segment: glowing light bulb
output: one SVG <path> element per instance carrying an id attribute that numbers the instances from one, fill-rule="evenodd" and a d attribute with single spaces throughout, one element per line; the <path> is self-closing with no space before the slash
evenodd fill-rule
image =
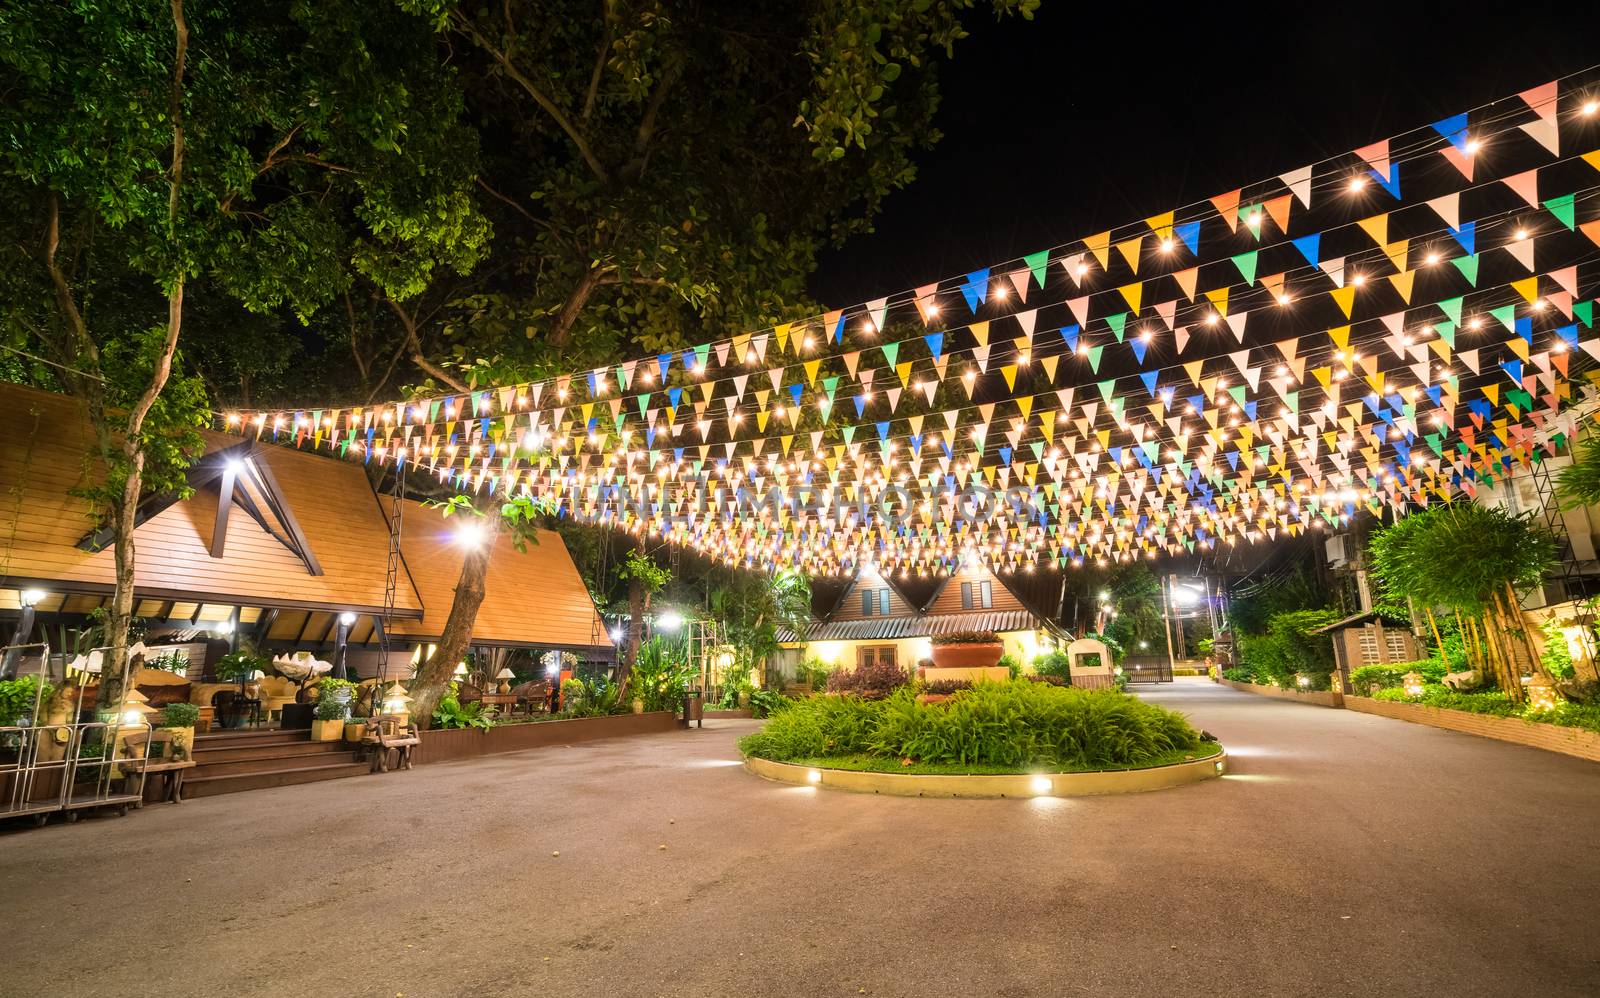
<path id="1" fill-rule="evenodd" d="M 1364 176 L 1356 176 L 1351 179 L 1348 186 L 1350 191 L 1357 192 L 1365 188 L 1369 180 Z"/>

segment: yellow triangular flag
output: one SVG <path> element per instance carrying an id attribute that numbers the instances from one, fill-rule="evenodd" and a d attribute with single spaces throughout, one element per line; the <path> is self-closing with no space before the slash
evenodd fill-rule
<path id="1" fill-rule="evenodd" d="M 1107 267 L 1108 263 L 1110 240 L 1110 232 L 1106 231 L 1089 237 L 1085 241 L 1085 245 L 1093 254 L 1103 270 Z"/>
<path id="2" fill-rule="evenodd" d="M 1334 301 L 1338 304 L 1346 318 L 1350 317 L 1352 313 L 1355 288 L 1353 285 L 1333 290 L 1329 292 Z"/>
<path id="3" fill-rule="evenodd" d="M 1357 224 L 1380 246 L 1387 245 L 1388 214 L 1383 214 L 1359 220 Z"/>
<path id="4" fill-rule="evenodd" d="M 1119 252 L 1127 262 L 1131 270 L 1136 274 L 1139 266 L 1140 251 L 1144 237 L 1142 235 L 1126 240 L 1120 241 L 1116 245 Z"/>
<path id="5" fill-rule="evenodd" d="M 1205 291 L 1205 296 L 1217 310 L 1220 315 L 1227 316 L 1228 287 L 1223 287 L 1218 289 Z"/>
<path id="6" fill-rule="evenodd" d="M 1142 282 L 1136 282 L 1118 288 L 1118 290 L 1126 300 L 1135 315 L 1140 311 L 1142 296 Z"/>

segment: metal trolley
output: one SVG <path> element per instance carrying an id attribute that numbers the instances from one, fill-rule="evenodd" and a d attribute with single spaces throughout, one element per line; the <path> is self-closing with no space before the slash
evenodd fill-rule
<path id="1" fill-rule="evenodd" d="M 124 813 L 142 800 L 152 730 L 141 710 L 131 710 L 121 715 L 84 721 L 84 686 L 80 686 L 64 722 L 48 723 L 44 688 L 50 677 L 51 656 L 47 643 L 0 647 L 0 655 L 8 665 L 16 663 L 18 678 L 35 677 L 33 706 L 16 720 L 23 723 L 0 727 L 0 819 L 31 816 L 41 826 L 55 812 L 65 812 L 69 821 L 75 821 L 85 810 L 106 807 Z M 128 670 L 125 664 L 123 678 L 126 689 Z"/>
<path id="2" fill-rule="evenodd" d="M 6 646 L 0 649 L 0 659 L 9 664 L 18 663 L 17 678 L 26 678 L 30 673 L 35 678 L 33 706 L 14 719 L 17 723 L 0 727 L 0 819 L 31 816 L 38 825 L 44 824 L 50 814 L 62 810 L 70 783 L 67 776 L 73 741 L 73 725 L 69 723 L 43 724 L 45 705 L 43 693 L 48 674 L 50 651 L 47 643 Z M 37 670 L 27 670 L 36 652 Z"/>

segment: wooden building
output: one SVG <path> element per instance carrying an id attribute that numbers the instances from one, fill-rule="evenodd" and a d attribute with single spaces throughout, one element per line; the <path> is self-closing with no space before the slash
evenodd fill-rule
<path id="1" fill-rule="evenodd" d="M 1332 638 L 1336 666 L 1348 690 L 1351 672 L 1364 666 L 1417 661 L 1425 656 L 1408 624 L 1401 620 L 1383 617 L 1372 611 L 1350 616 L 1313 632 L 1327 634 Z"/>
<path id="2" fill-rule="evenodd" d="M 348 666 L 363 676 L 376 675 L 389 574 L 392 499 L 376 494 L 360 464 L 207 431 L 204 456 L 187 472 L 191 496 L 148 495 L 137 518 L 136 615 L 146 619 L 152 633 L 176 641 L 247 636 L 264 652 L 330 651 L 341 626 L 348 628 Z M 74 399 L 0 383 L 0 623 L 15 618 L 27 591 L 43 626 L 74 625 L 109 600 L 114 580 L 113 551 L 78 491 L 103 479 L 104 471 L 82 408 Z M 591 660 L 612 658 L 613 646 L 559 534 L 547 531 L 520 553 L 503 536 L 494 553 L 473 643 L 491 647 L 573 651 Z M 451 522 L 419 503 L 405 502 L 390 616 L 388 676 L 440 635 L 464 553 L 452 541 Z M 208 663 L 191 658 L 192 678 L 199 680 Z"/>
<path id="3" fill-rule="evenodd" d="M 1005 581 L 984 566 L 971 566 L 935 579 L 904 579 L 883 575 L 872 569 L 863 569 L 840 590 L 819 589 L 814 606 L 815 619 L 805 634 L 780 634 L 793 659 L 812 656 L 831 666 L 851 668 L 875 662 L 891 662 L 911 672 L 931 656 L 931 639 L 938 635 L 975 631 L 995 631 L 1008 653 L 1024 664 L 1068 638 L 1065 632 L 1050 619 L 1034 599 L 1024 603 L 1017 581 Z"/>

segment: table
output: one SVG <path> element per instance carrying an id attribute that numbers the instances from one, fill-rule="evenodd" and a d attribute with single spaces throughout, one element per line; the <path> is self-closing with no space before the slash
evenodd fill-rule
<path id="1" fill-rule="evenodd" d="M 495 694 L 482 694 L 481 702 L 485 708 L 505 708 L 505 712 L 509 713 L 511 708 L 520 700 L 516 694 Z"/>
<path id="2" fill-rule="evenodd" d="M 226 722 L 232 718 L 247 719 L 252 726 L 259 726 L 262 720 L 261 711 L 262 701 L 258 698 L 236 697 L 218 711 L 223 723 L 224 728 L 230 727 Z"/>

